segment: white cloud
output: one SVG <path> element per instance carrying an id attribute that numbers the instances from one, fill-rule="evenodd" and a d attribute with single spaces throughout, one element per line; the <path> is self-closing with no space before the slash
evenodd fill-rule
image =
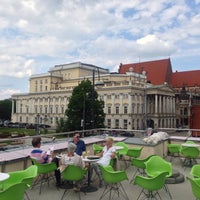
<path id="1" fill-rule="evenodd" d="M 93 0 L 80 0 L 76 1 L 68 0 L 47 0 L 43 1 L 39 0 L 2 0 L 0 6 L 0 75 L 7 75 L 17 77 L 27 77 L 34 73 L 46 72 L 50 68 L 49 63 L 60 64 L 59 62 L 71 62 L 80 61 L 116 69 L 120 62 L 124 63 L 129 62 L 137 62 L 139 57 L 143 59 L 156 59 L 170 56 L 199 55 L 198 48 L 200 41 L 200 29 L 199 0 L 195 0 L 196 6 L 194 7 L 185 1 L 163 0 L 156 1 L 136 0 L 125 1 L 117 0 L 111 1 L 103 0 L 99 1 Z"/>
<path id="2" fill-rule="evenodd" d="M 0 94 L 1 92 L 0 99 L 1 100 L 11 98 L 12 95 L 18 93 L 22 92 L 20 90 L 8 89 L 0 89 Z"/>
<path id="3" fill-rule="evenodd" d="M 0 69 L 0 76 L 11 76 L 20 78 L 29 76 L 33 74 L 33 72 L 35 72 L 34 68 L 35 68 L 34 60 L 32 59 L 26 59 L 22 57 L 18 56 L 11 56 L 4 54 L 5 55 L 0 55 L 1 68 Z"/>

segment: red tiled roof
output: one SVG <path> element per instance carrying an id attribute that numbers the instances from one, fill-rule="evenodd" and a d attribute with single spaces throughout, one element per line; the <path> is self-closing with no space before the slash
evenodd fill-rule
<path id="1" fill-rule="evenodd" d="M 119 69 L 119 73 L 124 74 L 130 71 L 130 68 L 132 68 L 134 72 L 139 73 L 143 73 L 141 72 L 146 71 L 147 79 L 147 81 L 149 81 L 153 84 L 158 85 L 162 84 L 165 82 L 169 82 L 172 71 L 170 59 L 165 59 L 161 60 L 151 61 L 138 63 L 126 64 L 120 64 Z"/>
<path id="2" fill-rule="evenodd" d="M 176 88 L 180 88 L 184 86 L 189 87 L 200 86 L 200 70 L 196 70 L 192 71 L 188 71 L 180 72 L 176 72 L 172 73 L 170 80 L 170 84 L 171 86 Z"/>

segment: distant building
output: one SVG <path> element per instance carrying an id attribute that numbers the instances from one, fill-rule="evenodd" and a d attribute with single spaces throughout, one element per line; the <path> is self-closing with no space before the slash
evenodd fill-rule
<path id="1" fill-rule="evenodd" d="M 103 100 L 105 104 L 104 111 L 106 115 L 105 126 L 109 128 L 138 129 L 144 129 L 148 127 L 156 128 L 159 127 L 175 127 L 175 96 L 174 91 L 168 84 L 164 83 L 157 85 L 147 83 L 147 79 L 146 72 L 138 73 L 130 70 L 125 73 L 111 73 L 107 70 L 93 65 L 78 62 L 61 65 L 57 65 L 50 69 L 48 73 L 33 75 L 30 78 L 30 89 L 29 93 L 23 94 L 14 94 L 12 97 L 13 102 L 12 111 L 12 122 L 35 123 L 42 123 L 56 126 L 57 119 L 64 117 L 72 92 L 73 88 L 77 86 L 82 80 L 86 79 L 93 80 L 93 74 L 95 71 L 95 82 L 100 80 L 104 82 L 104 86 L 95 88 L 99 94 L 99 98 Z"/>
<path id="2" fill-rule="evenodd" d="M 200 74 L 200 70 L 189 71 L 177 72 L 172 72 L 172 68 L 170 59 L 162 59 L 164 60 L 159 60 L 143 62 L 138 63 L 126 64 L 120 64 L 119 69 L 119 74 L 123 74 L 130 70 L 130 69 L 135 72 L 138 73 L 146 72 L 148 82 L 157 85 L 163 84 L 165 83 L 169 85 L 173 88 L 175 92 L 176 102 L 176 127 L 193 128 L 200 128 L 200 121 L 198 120 L 200 116 L 200 78 L 199 80 Z"/>

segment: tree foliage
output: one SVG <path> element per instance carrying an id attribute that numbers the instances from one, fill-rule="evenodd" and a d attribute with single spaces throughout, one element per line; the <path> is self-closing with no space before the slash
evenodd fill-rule
<path id="1" fill-rule="evenodd" d="M 103 111 L 104 106 L 104 102 L 102 100 L 98 100 L 98 93 L 94 90 L 90 80 L 84 80 L 76 87 L 74 89 L 68 105 L 68 109 L 66 110 L 66 114 L 67 118 L 66 123 L 67 130 L 81 130 L 83 127 L 84 124 L 84 129 L 99 128 L 104 126 L 105 115 Z"/>
<path id="2" fill-rule="evenodd" d="M 4 99 L 6 100 L 1 100 L 0 103 L 0 119 L 5 120 L 9 120 L 11 119 L 12 105 L 12 101 L 9 99 Z"/>

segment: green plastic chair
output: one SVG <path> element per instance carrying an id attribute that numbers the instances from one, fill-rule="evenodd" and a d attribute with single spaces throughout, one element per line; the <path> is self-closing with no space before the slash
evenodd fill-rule
<path id="1" fill-rule="evenodd" d="M 198 164 L 194 165 L 193 166 L 191 169 L 190 174 L 191 175 L 195 178 L 200 178 L 200 165 Z"/>
<path id="2" fill-rule="evenodd" d="M 152 156 L 156 156 L 155 155 L 151 155 L 143 159 L 141 159 L 133 158 L 131 164 L 133 166 L 137 168 L 134 174 L 133 175 L 132 180 L 131 178 L 130 183 L 133 182 L 134 178 L 138 172 L 139 175 L 144 175 L 146 174 L 145 169 L 146 167 L 145 162 L 149 160 Z"/>
<path id="3" fill-rule="evenodd" d="M 113 146 L 119 146 L 124 148 L 116 150 L 116 152 L 118 159 L 124 161 L 125 166 L 127 169 L 127 165 L 125 156 L 127 155 L 128 149 L 128 145 L 127 145 L 123 142 L 118 142 Z"/>
<path id="4" fill-rule="evenodd" d="M 171 162 L 173 157 L 179 157 L 180 160 L 181 145 L 179 144 L 168 144 L 170 143 L 167 144 L 169 155 L 170 153 L 171 159 L 170 157 L 170 162 Z"/>
<path id="5" fill-rule="evenodd" d="M 86 169 L 82 169 L 81 167 L 73 165 L 68 165 L 62 173 L 62 176 L 64 180 L 69 181 L 78 182 L 82 180 L 86 174 L 87 170 Z M 61 198 L 61 200 L 63 199 L 68 190 L 67 188 L 66 188 Z M 79 190 L 78 195 L 79 193 L 79 199 L 81 199 L 80 192 Z"/>
<path id="6" fill-rule="evenodd" d="M 26 189 L 32 186 L 34 178 L 37 176 L 37 166 L 31 166 L 27 168 L 27 169 L 19 171 L 11 172 L 9 172 L 10 177 L 6 180 L 3 183 L 3 190 L 4 190 L 15 184 L 23 182 L 26 186 Z M 28 199 L 30 199 L 26 191 L 25 192 L 25 193 Z"/>
<path id="7" fill-rule="evenodd" d="M 192 190 L 193 195 L 195 196 L 197 200 L 200 200 L 200 179 L 199 178 L 197 179 L 193 179 L 189 177 L 186 178 L 190 181 L 190 182 Z"/>
<path id="8" fill-rule="evenodd" d="M 158 195 L 161 200 L 161 195 L 157 192 L 164 187 L 165 181 L 168 174 L 168 172 L 161 172 L 163 173 L 156 175 L 158 176 L 152 177 L 146 177 L 138 175 L 136 176 L 134 181 L 133 184 L 136 185 L 140 186 L 142 189 L 137 199 L 141 199 L 140 198 L 143 193 L 147 199 L 153 199 L 153 198 L 157 199 L 156 196 Z"/>
<path id="9" fill-rule="evenodd" d="M 140 157 L 143 147 L 137 147 L 133 148 L 129 148 L 126 155 L 130 157 L 131 158 L 136 158 Z"/>
<path id="10" fill-rule="evenodd" d="M 11 186 L 2 191 L 0 191 L 0 199 L 3 200 L 23 200 L 25 191 L 27 189 L 27 185 L 25 183 L 21 182 L 22 183 L 18 183 Z"/>
<path id="11" fill-rule="evenodd" d="M 47 182 L 49 187 L 49 182 L 50 178 L 54 178 L 54 176 L 52 176 L 52 172 L 54 172 L 57 168 L 56 164 L 55 162 L 47 163 L 44 164 L 38 163 L 39 162 L 35 159 L 31 158 L 31 160 L 33 164 L 33 165 L 37 166 L 38 172 L 38 177 L 35 181 L 33 185 L 33 186 L 39 182 L 40 180 L 40 185 L 39 194 L 41 194 L 42 184 L 42 183 Z"/>
<path id="12" fill-rule="evenodd" d="M 98 154 L 98 153 L 102 152 L 103 148 L 102 146 L 95 144 L 93 144 L 93 148 L 94 154 Z"/>
<path id="13" fill-rule="evenodd" d="M 164 172 L 167 172 L 167 177 L 173 176 L 172 175 L 172 164 L 169 162 L 165 161 L 162 157 L 158 156 L 154 156 L 149 159 L 149 160 L 145 162 L 146 167 L 146 171 L 147 175 L 151 177 L 155 177 Z M 168 188 L 167 183 L 166 185 L 165 183 L 164 188 L 168 194 L 170 198 L 171 200 L 172 198 L 172 196 Z"/>
<path id="14" fill-rule="evenodd" d="M 125 171 L 114 171 L 112 167 L 110 166 L 102 167 L 104 166 L 99 165 L 100 170 L 102 175 L 102 177 L 106 185 L 104 190 L 102 194 L 99 199 L 100 200 L 107 197 L 109 200 L 112 199 L 118 198 L 127 200 L 129 199 L 124 188 L 123 187 L 121 183 L 123 181 L 128 180 L 128 179 L 127 175 Z"/>
<path id="15" fill-rule="evenodd" d="M 197 163 L 196 159 L 198 158 L 199 154 L 199 149 L 196 147 L 182 147 L 181 149 L 181 153 L 184 158 L 185 158 L 183 162 L 183 165 L 186 166 L 192 166 L 192 165 Z"/>

